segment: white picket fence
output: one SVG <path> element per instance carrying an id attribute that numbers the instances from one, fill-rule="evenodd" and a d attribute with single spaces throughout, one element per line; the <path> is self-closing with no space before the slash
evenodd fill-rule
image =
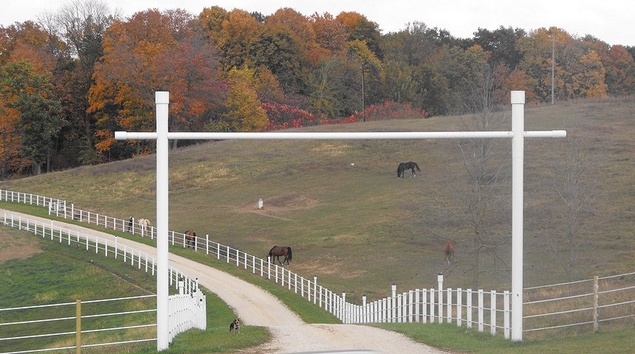
<path id="1" fill-rule="evenodd" d="M 306 278 L 272 262 L 222 244 L 210 240 L 208 234 L 196 237 L 193 245 L 188 245 L 184 233 L 169 231 L 171 246 L 190 247 L 197 251 L 242 268 L 285 287 L 332 314 L 344 323 L 405 323 L 409 322 L 430 323 L 456 322 L 460 327 L 464 323 L 469 328 L 476 327 L 480 332 L 488 328 L 491 334 L 496 334 L 498 329 L 502 329 L 505 337 L 509 338 L 510 328 L 509 291 L 502 292 L 465 289 L 443 289 L 443 279 L 439 276 L 437 289 L 417 289 L 398 294 L 393 284 L 391 296 L 368 303 L 364 297 L 361 305 L 346 301 L 346 292 L 338 294 L 320 285 L 316 277 Z M 152 226 L 142 232 L 139 228 L 129 230 L 129 219 L 112 217 L 80 209 L 63 200 L 25 193 L 5 190 L 0 190 L 0 201 L 7 201 L 44 207 L 48 209 L 50 215 L 96 225 L 109 230 L 124 232 L 154 239 L 156 232 Z"/>
<path id="2" fill-rule="evenodd" d="M 9 213 L 3 213 L 1 220 L 2 224 L 20 229 L 57 242 L 84 248 L 88 251 L 94 250 L 95 254 L 103 254 L 105 258 L 111 256 L 115 259 L 119 259 L 133 267 L 155 275 L 156 271 L 156 261 L 154 257 L 126 246 L 120 246 L 117 241 L 109 243 L 108 240 L 97 237 L 92 237 L 78 232 L 72 233 L 69 229 L 57 226 L 54 222 L 42 223 L 30 218 L 25 218 Z M 173 340 L 176 335 L 192 328 L 206 330 L 206 297 L 199 288 L 197 279 L 192 280 L 173 267 L 169 267 L 169 283 L 179 293 L 168 296 L 169 316 L 168 327 L 169 343 Z M 111 345 L 114 343 L 101 343 L 98 345 Z M 145 341 L 150 340 L 146 338 L 137 341 Z M 10 324 L 0 323 L 3 327 Z M 5 339 L 0 338 L 0 342 Z"/>
<path id="3" fill-rule="evenodd" d="M 272 262 L 210 240 L 208 234 L 196 238 L 193 245 L 188 245 L 184 234 L 170 230 L 169 234 L 171 246 L 188 247 L 256 274 L 292 291 L 329 312 L 345 323 L 453 323 L 496 335 L 500 330 L 505 338 L 510 338 L 511 303 L 509 291 L 490 291 L 443 287 L 443 276 L 437 277 L 438 288 L 421 288 L 399 293 L 393 284 L 389 296 L 370 302 L 363 297 L 360 305 L 346 301 L 346 293 L 338 294 L 320 285 L 316 277 L 306 278 Z M 554 309 L 541 310 L 543 302 L 570 302 L 567 295 L 558 296 L 560 284 L 542 286 L 540 291 L 535 292 L 533 287 L 524 290 L 525 304 L 523 333 L 556 329 L 543 324 L 552 322 L 553 318 L 567 316 L 568 312 L 592 314 L 590 319 L 586 317 L 572 325 L 591 324 L 596 331 L 599 322 L 616 321 L 635 317 L 635 306 L 632 301 L 635 297 L 635 287 L 630 284 L 602 286 L 581 295 L 595 299 L 595 305 L 583 304 L 566 311 Z M 50 214 L 65 218 L 71 218 L 121 232 L 128 232 L 126 219 L 119 219 L 78 209 L 62 200 L 0 189 L 0 200 L 36 205 L 48 208 Z M 155 238 L 155 229 L 151 227 L 147 230 L 132 229 L 130 233 L 144 237 Z M 609 308 L 615 308 L 627 313 L 622 315 L 613 315 Z M 623 278 L 626 274 L 604 278 Z M 596 311 L 588 310 L 594 306 Z M 615 293 L 622 294 L 616 298 Z"/>

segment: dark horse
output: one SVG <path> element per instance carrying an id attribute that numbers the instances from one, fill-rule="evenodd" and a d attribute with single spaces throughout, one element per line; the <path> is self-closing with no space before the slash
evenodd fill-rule
<path id="1" fill-rule="evenodd" d="M 445 260 L 446 264 L 451 264 L 451 263 L 454 259 L 454 243 L 450 241 L 447 241 L 444 246 Z"/>
<path id="2" fill-rule="evenodd" d="M 413 162 L 406 162 L 404 163 L 400 163 L 397 170 L 397 174 L 398 178 L 404 178 L 405 176 L 405 171 L 409 169 L 410 169 L 412 173 L 412 177 L 416 177 L 416 171 L 421 171 L 417 163 Z"/>
<path id="3" fill-rule="evenodd" d="M 285 264 L 289 265 L 289 263 L 292 259 L 292 251 L 291 247 L 285 246 L 275 246 L 269 251 L 268 256 L 272 261 L 274 256 L 282 266 L 283 265 Z M 283 261 L 284 262 L 280 262 L 279 256 L 283 256 L 285 257 Z"/>
<path id="4" fill-rule="evenodd" d="M 188 249 L 190 246 L 194 247 L 196 242 L 196 232 L 192 230 L 188 230 L 184 232 L 185 238 L 185 239 Z"/>

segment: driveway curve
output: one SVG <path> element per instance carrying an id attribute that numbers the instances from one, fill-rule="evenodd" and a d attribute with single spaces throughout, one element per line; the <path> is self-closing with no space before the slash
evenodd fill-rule
<path id="1" fill-rule="evenodd" d="M 275 297 L 261 288 L 219 270 L 171 253 L 169 253 L 169 264 L 192 279 L 199 278 L 199 284 L 215 294 L 231 307 L 241 319 L 244 325 L 249 325 L 266 327 L 272 334 L 272 340 L 260 346 L 241 351 L 241 353 L 300 353 L 304 352 L 319 353 L 333 352 L 344 353 L 348 352 L 365 353 L 407 353 L 438 354 L 446 352 L 415 342 L 401 334 L 368 326 L 347 324 L 306 324 L 298 316 Z M 71 231 L 114 241 L 116 237 L 110 234 L 71 224 L 55 221 L 58 226 L 62 226 Z M 117 243 L 156 257 L 156 251 L 154 247 L 119 237 Z M 20 215 L 24 218 L 34 219 L 48 224 L 51 220 L 1 209 L 0 213 Z"/>

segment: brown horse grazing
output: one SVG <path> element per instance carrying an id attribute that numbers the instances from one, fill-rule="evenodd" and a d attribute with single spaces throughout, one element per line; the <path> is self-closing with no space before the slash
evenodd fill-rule
<path id="1" fill-rule="evenodd" d="M 188 249 L 190 246 L 194 247 L 196 242 L 196 232 L 192 230 L 188 230 L 184 232 L 185 237 L 185 241 L 187 245 Z"/>
<path id="2" fill-rule="evenodd" d="M 447 241 L 444 246 L 445 260 L 446 264 L 451 264 L 452 260 L 454 260 L 454 243 L 450 241 Z"/>
<path id="3" fill-rule="evenodd" d="M 268 256 L 272 261 L 274 256 L 282 266 L 283 265 L 285 264 L 289 265 L 289 263 L 292 259 L 292 251 L 291 247 L 285 246 L 275 246 L 269 251 Z M 283 262 L 280 262 L 280 256 L 284 256 L 284 258 Z"/>

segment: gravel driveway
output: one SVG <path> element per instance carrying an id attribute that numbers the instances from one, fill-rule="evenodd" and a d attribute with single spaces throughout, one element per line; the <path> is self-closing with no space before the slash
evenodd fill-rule
<path id="1" fill-rule="evenodd" d="M 217 295 L 232 308 L 241 319 L 244 325 L 249 325 L 267 327 L 271 332 L 273 337 L 272 341 L 261 346 L 242 351 L 242 353 L 295 353 L 310 352 L 314 353 L 335 352 L 342 354 L 347 352 L 364 353 L 445 353 L 431 347 L 417 343 L 403 335 L 394 332 L 363 325 L 339 324 L 306 324 L 301 319 L 274 296 L 260 288 L 219 270 L 170 253 L 169 258 L 170 265 L 193 279 L 198 278 L 199 284 Z M 114 241 L 115 237 L 109 234 L 75 225 L 56 222 L 58 226 L 63 225 L 73 231 Z M 119 237 L 118 244 L 133 248 L 149 255 L 156 255 L 155 248 Z M 48 224 L 48 220 L 22 214 L 24 218 L 37 219 Z M 21 214 L 0 209 L 0 213 Z"/>

